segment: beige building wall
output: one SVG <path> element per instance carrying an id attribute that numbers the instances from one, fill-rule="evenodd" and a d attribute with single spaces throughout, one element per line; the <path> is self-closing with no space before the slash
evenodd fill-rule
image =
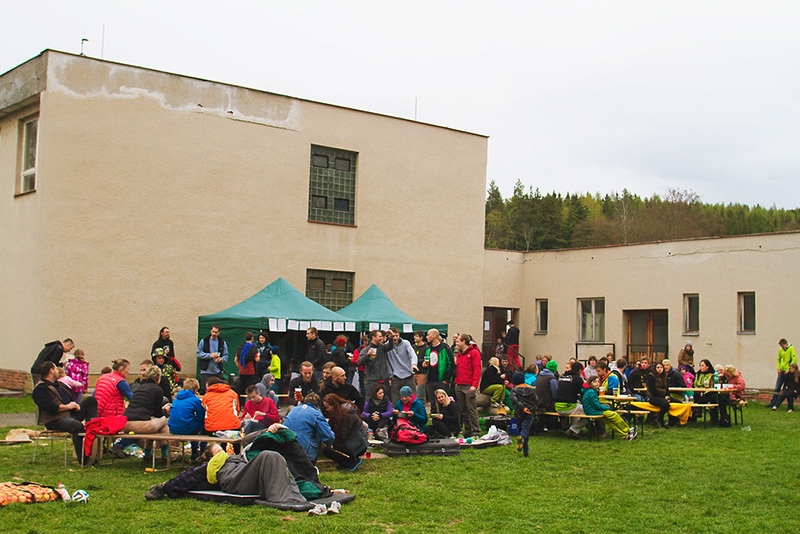
<path id="1" fill-rule="evenodd" d="M 240 302 L 280 276 L 305 292 L 306 268 L 355 272 L 354 298 L 375 282 L 412 317 L 478 331 L 481 324 L 481 293 L 463 289 L 479 287 L 482 281 L 485 181 L 487 138 L 479 135 L 217 83 L 50 51 L 0 77 L 0 102 L 6 110 L 16 97 L 7 89 L 25 83 L 31 69 L 46 73 L 40 100 L 37 192 L 14 198 L 18 113 L 0 117 L 0 169 L 5 191 L 2 220 L 3 268 L 1 320 L 15 331 L 0 359 L 0 368 L 27 369 L 45 342 L 70 335 L 85 350 L 93 373 L 119 355 L 135 362 L 147 356 L 161 326 L 170 325 L 179 359 L 191 371 L 197 339 L 197 316 L 215 312 Z M 358 152 L 355 228 L 307 222 L 310 146 L 314 144 Z"/>
<path id="2" fill-rule="evenodd" d="M 521 352 L 527 355 L 552 354 L 562 366 L 575 352 L 579 334 L 578 298 L 605 298 L 605 341 L 614 344 L 618 355 L 625 355 L 627 340 L 627 323 L 623 311 L 664 309 L 668 311 L 669 356 L 674 359 L 686 340 L 692 340 L 696 352 L 695 363 L 706 357 L 714 364 L 732 364 L 740 368 L 748 387 L 769 388 L 775 384 L 777 341 L 782 338 L 797 342 L 800 331 L 800 286 L 796 269 L 800 260 L 800 233 L 705 239 L 575 250 L 530 252 L 525 254 L 521 312 Z M 754 334 L 739 334 L 737 292 L 754 291 L 756 301 L 756 330 Z M 700 294 L 699 335 L 688 336 L 683 333 L 683 294 Z M 546 335 L 534 335 L 537 298 L 549 300 L 549 327 Z M 495 278 L 486 278 L 485 294 L 501 288 L 489 285 Z M 498 253 L 487 251 L 487 266 Z M 598 347 L 591 352 L 599 357 L 606 351 Z"/>

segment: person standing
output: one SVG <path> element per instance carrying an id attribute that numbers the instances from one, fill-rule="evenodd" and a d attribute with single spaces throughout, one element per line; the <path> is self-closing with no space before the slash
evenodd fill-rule
<path id="1" fill-rule="evenodd" d="M 437 329 L 431 329 L 427 332 L 426 339 L 429 345 L 424 357 L 423 366 L 427 371 L 426 397 L 430 400 L 435 400 L 435 391 L 440 388 L 450 393 L 450 384 L 453 374 L 453 358 L 449 347 L 442 339 Z"/>
<path id="2" fill-rule="evenodd" d="M 170 337 L 170 329 L 164 325 L 159 333 L 159 337 L 153 344 L 151 350 L 151 357 L 155 354 L 157 349 L 161 348 L 166 359 L 167 363 L 171 364 L 176 372 L 180 372 L 182 368 L 175 355 L 174 344 Z"/>
<path id="3" fill-rule="evenodd" d="M 325 344 L 318 336 L 318 331 L 316 327 L 309 327 L 306 332 L 306 337 L 308 341 L 306 361 L 308 361 L 313 364 L 315 371 L 314 371 L 317 381 L 321 381 L 321 369 L 328 359 L 328 355 Z"/>
<path id="4" fill-rule="evenodd" d="M 413 347 L 416 357 L 416 370 L 414 376 L 416 387 L 416 392 L 417 396 L 423 403 L 426 401 L 425 388 L 427 372 L 422 366 L 426 352 L 429 347 L 425 341 L 425 335 L 423 331 L 416 331 L 413 336 L 414 342 Z"/>
<path id="5" fill-rule="evenodd" d="M 74 347 L 73 339 L 67 338 L 62 341 L 55 341 L 47 343 L 40 352 L 31 367 L 30 371 L 32 375 L 34 387 L 43 375 L 40 374 L 40 367 L 45 361 L 52 361 L 55 365 L 59 365 L 62 358 L 65 353 L 69 353 Z"/>
<path id="6" fill-rule="evenodd" d="M 364 366 L 366 377 L 366 391 L 372 391 L 373 386 L 377 383 L 385 385 L 388 391 L 390 377 L 387 354 L 393 347 L 393 338 L 389 337 L 388 341 L 384 342 L 384 333 L 380 330 L 374 330 L 370 332 L 370 343 L 359 352 L 358 365 Z"/>
<path id="7" fill-rule="evenodd" d="M 223 376 L 223 366 L 228 358 L 228 350 L 226 342 L 220 336 L 220 327 L 217 325 L 213 325 L 210 330 L 210 335 L 201 340 L 197 348 L 198 368 L 200 371 L 200 393 L 205 394 L 208 380 L 212 377 L 218 377 L 222 382 Z"/>
<path id="8" fill-rule="evenodd" d="M 388 364 L 391 376 L 390 382 L 391 388 L 391 399 L 399 399 L 399 391 L 404 386 L 409 386 L 413 392 L 416 388 L 414 377 L 414 372 L 418 370 L 416 362 L 417 357 L 411 344 L 408 340 L 401 338 L 398 327 L 392 327 L 386 332 L 393 340 L 393 348 L 387 352 Z"/>
<path id="9" fill-rule="evenodd" d="M 520 330 L 515 325 L 514 319 L 507 322 L 508 329 L 506 335 L 507 354 L 514 369 L 522 369 L 519 351 L 519 340 Z"/>
<path id="10" fill-rule="evenodd" d="M 776 362 L 777 366 L 777 378 L 773 396 L 766 408 L 771 408 L 777 406 L 778 398 L 786 378 L 785 376 L 789 371 L 790 364 L 797 364 L 797 357 L 795 348 L 785 339 L 780 339 L 779 344 L 779 350 Z"/>
<path id="11" fill-rule="evenodd" d="M 456 340 L 457 353 L 456 358 L 455 393 L 461 421 L 464 427 L 464 437 L 477 437 L 481 435 L 477 410 L 476 395 L 481 376 L 482 357 L 480 352 L 469 334 L 462 333 Z"/>

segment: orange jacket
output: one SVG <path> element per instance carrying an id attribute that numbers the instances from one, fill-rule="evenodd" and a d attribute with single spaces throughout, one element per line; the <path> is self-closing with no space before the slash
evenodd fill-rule
<path id="1" fill-rule="evenodd" d="M 220 430 L 237 430 L 241 427 L 239 395 L 231 389 L 229 385 L 224 383 L 219 383 L 208 386 L 206 394 L 202 397 L 202 404 L 206 412 L 204 425 L 206 430 L 210 432 L 214 432 Z"/>

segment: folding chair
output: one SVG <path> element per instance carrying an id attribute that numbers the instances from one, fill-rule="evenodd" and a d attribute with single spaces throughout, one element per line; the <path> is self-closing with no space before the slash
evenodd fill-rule
<path id="1" fill-rule="evenodd" d="M 64 444 L 64 465 L 67 466 L 68 458 L 68 448 L 72 441 L 72 434 L 60 431 L 54 431 L 48 430 L 42 426 L 40 431 L 39 409 L 37 405 L 36 411 L 34 429 L 34 435 L 32 439 L 34 442 L 34 447 L 32 463 L 35 463 L 40 440 L 50 442 L 50 458 L 52 461 L 54 442 L 62 440 Z"/>

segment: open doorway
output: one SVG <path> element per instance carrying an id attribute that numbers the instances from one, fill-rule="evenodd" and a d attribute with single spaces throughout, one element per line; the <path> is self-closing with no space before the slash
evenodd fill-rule
<path id="1" fill-rule="evenodd" d="M 646 356 L 652 361 L 666 358 L 668 354 L 668 310 L 628 310 L 623 312 L 627 317 L 627 358 L 629 362 L 634 362 Z"/>

